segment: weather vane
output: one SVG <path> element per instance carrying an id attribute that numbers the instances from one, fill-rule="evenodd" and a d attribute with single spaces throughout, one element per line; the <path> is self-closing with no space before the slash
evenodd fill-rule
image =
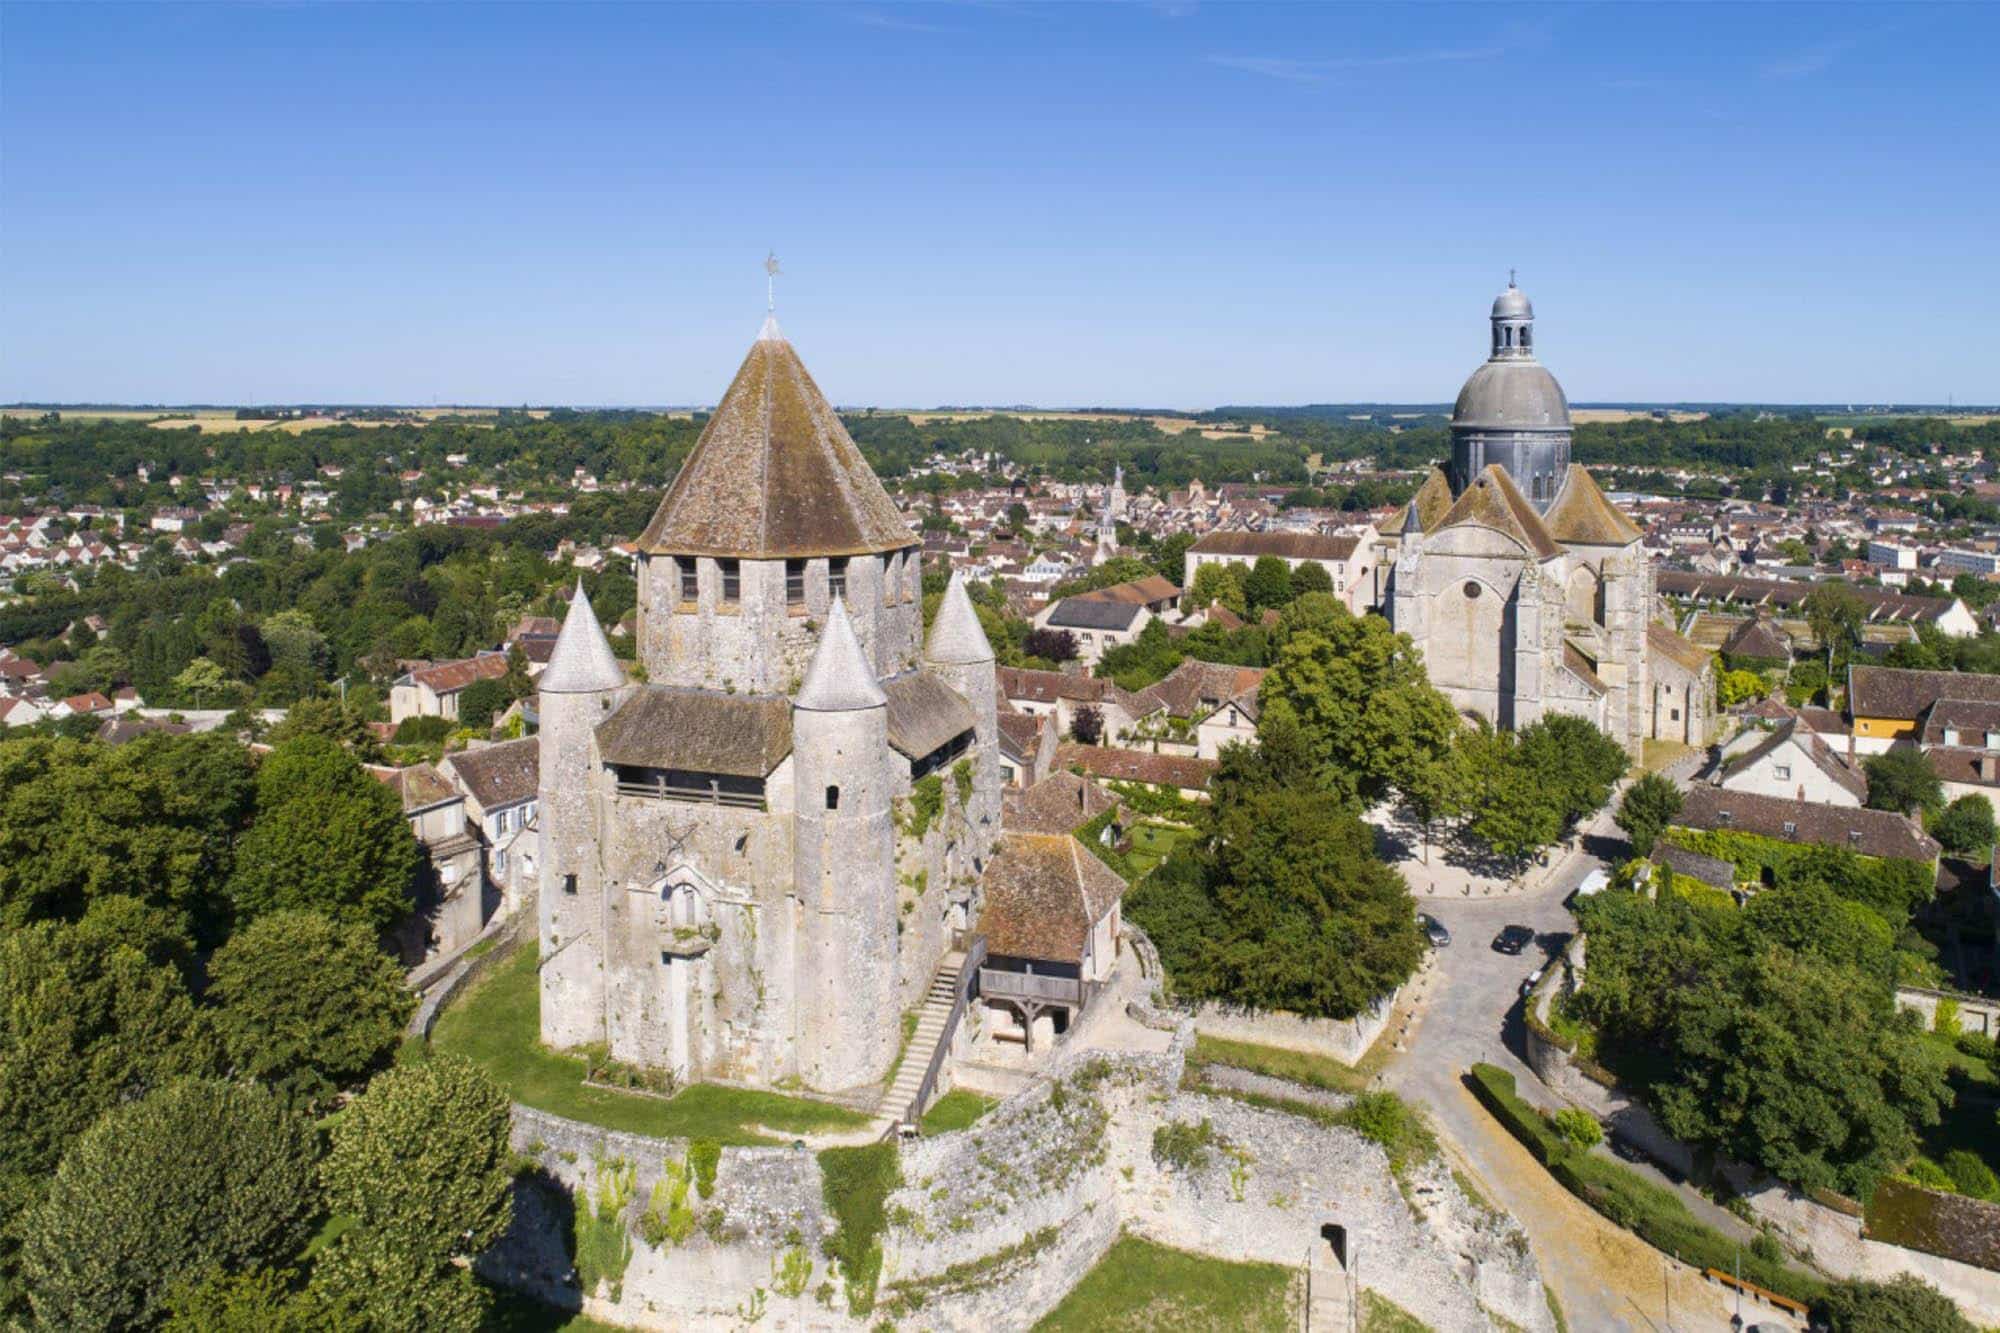
<path id="1" fill-rule="evenodd" d="M 763 266 L 767 275 L 767 313 L 775 313 L 775 277 L 781 274 L 781 269 L 774 251 L 769 251 Z"/>

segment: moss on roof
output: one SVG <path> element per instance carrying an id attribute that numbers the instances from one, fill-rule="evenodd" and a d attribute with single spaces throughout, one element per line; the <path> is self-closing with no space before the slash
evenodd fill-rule
<path id="1" fill-rule="evenodd" d="M 1585 468 L 1571 463 L 1563 486 L 1544 517 L 1544 523 L 1551 536 L 1560 543 L 1605 546 L 1624 546 L 1640 540 L 1642 535 L 1637 526 L 1608 500 Z"/>
<path id="2" fill-rule="evenodd" d="M 1442 470 L 1433 466 L 1413 497 L 1423 531 L 1433 530 L 1451 509 L 1453 501 L 1448 480 Z M 1379 531 L 1389 535 L 1401 534 L 1405 529 L 1409 508 L 1406 504 L 1380 526 Z"/>
<path id="3" fill-rule="evenodd" d="M 1542 559 L 1549 559 L 1561 554 L 1561 550 L 1532 506 L 1521 494 L 1504 469 L 1499 464 L 1488 464 L 1466 488 L 1436 528 L 1441 529 L 1463 524 L 1484 526 L 1510 537 Z"/>

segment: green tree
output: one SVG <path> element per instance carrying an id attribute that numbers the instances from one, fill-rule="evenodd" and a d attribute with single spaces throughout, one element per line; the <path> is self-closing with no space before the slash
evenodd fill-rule
<path id="1" fill-rule="evenodd" d="M 1868 788 L 1868 804 L 1870 808 L 1909 814 L 1937 809 L 1942 803 L 1942 783 L 1923 754 L 1914 749 L 1896 749 L 1866 759 L 1863 766 Z"/>
<path id="2" fill-rule="evenodd" d="M 1719 706 L 1726 709 L 1761 698 L 1765 695 L 1769 687 L 1763 676 L 1752 670 L 1728 670 L 1719 673 L 1716 678 L 1716 699 Z"/>
<path id="3" fill-rule="evenodd" d="M 1242 581 L 1242 571 L 1234 564 L 1210 561 L 1197 564 L 1192 582 L 1182 597 L 1182 611 L 1190 614 L 1218 603 L 1238 616 L 1248 616 L 1249 608 Z"/>
<path id="4" fill-rule="evenodd" d="M 145 1327 L 161 1318 L 168 1289 L 215 1268 L 236 1271 L 291 1257 L 305 1241 L 318 1205 L 313 1183 L 314 1149 L 310 1131 L 265 1090 L 247 1085 L 188 1078 L 110 1111 L 79 1138 L 63 1157 L 46 1197 L 26 1221 L 21 1259 L 37 1322 L 51 1328 Z"/>
<path id="5" fill-rule="evenodd" d="M 184 1281 L 169 1291 L 165 1301 L 168 1317 L 162 1327 L 166 1333 L 365 1333 L 366 1326 L 357 1314 L 328 1299 L 318 1289 L 303 1287 L 293 1270 L 264 1268 L 233 1274 L 217 1268 L 197 1280 Z"/>
<path id="6" fill-rule="evenodd" d="M 1292 573 L 1286 561 L 1276 556 L 1262 556 L 1257 559 L 1243 583 L 1244 594 L 1252 611 L 1281 607 L 1293 600 Z"/>
<path id="7" fill-rule="evenodd" d="M 409 911 L 420 853 L 394 790 L 372 779 L 353 756 L 324 736 L 304 736 L 281 745 L 265 758 L 257 774 L 255 822 L 239 842 L 228 893 L 246 918 L 287 908 L 317 911 L 380 931 Z"/>
<path id="8" fill-rule="evenodd" d="M 1511 762 L 1518 780 L 1551 795 L 1564 824 L 1571 824 L 1600 809 L 1631 762 L 1621 745 L 1585 719 L 1564 715 L 1548 716 L 1517 732 Z"/>
<path id="9" fill-rule="evenodd" d="M 507 1097 L 480 1069 L 461 1058 L 439 1055 L 418 1064 L 394 1067 L 379 1075 L 336 1124 L 322 1174 L 328 1208 L 356 1221 L 318 1261 L 328 1289 L 365 1313 L 371 1326 L 395 1333 L 479 1328 L 484 1310 L 483 1294 L 460 1263 L 487 1249 L 504 1230 L 511 1216 Z"/>
<path id="10" fill-rule="evenodd" d="M 1293 597 L 1315 592 L 1331 594 L 1335 591 L 1332 578 L 1322 563 L 1308 560 L 1290 571 L 1290 592 Z"/>
<path id="11" fill-rule="evenodd" d="M 20 1213 L 40 1199 L 63 1152 L 109 1107 L 180 1075 L 215 1072 L 218 1052 L 174 966 L 160 959 L 160 940 L 138 943 L 118 938 L 130 932 L 101 913 L 75 925 L 46 922 L 0 932 L 0 1253 Z"/>
<path id="12" fill-rule="evenodd" d="M 491 727 L 494 716 L 504 710 L 512 702 L 505 679 L 489 678 L 475 681 L 460 693 L 458 709 L 458 721 L 463 726 L 483 731 Z"/>
<path id="13" fill-rule="evenodd" d="M 1961 855 L 1970 855 L 1992 850 L 1996 837 L 1995 819 L 1992 804 L 1984 795 L 1972 793 L 1952 801 L 1938 817 L 1932 833 L 1946 850 Z"/>
<path id="14" fill-rule="evenodd" d="M 363 759 L 375 759 L 380 748 L 373 733 L 357 712 L 348 710 L 338 698 L 307 698 L 298 700 L 289 707 L 283 720 L 271 728 L 265 739 L 275 747 L 297 737 L 311 735 L 329 738 L 346 747 Z"/>
<path id="15" fill-rule="evenodd" d="M 1914 1275 L 1904 1274 L 1888 1282 L 1849 1280 L 1832 1283 L 1813 1307 L 1813 1314 L 1833 1333 L 1975 1333 L 1977 1328 L 1962 1315 L 1954 1303 L 1935 1288 Z"/>
<path id="16" fill-rule="evenodd" d="M 1456 711 L 1428 681 L 1420 657 L 1406 636 L 1395 633 L 1379 616 L 1357 617 L 1326 594 L 1309 594 L 1294 601 L 1282 616 L 1274 663 L 1260 688 L 1260 736 L 1265 726 L 1296 726 L 1316 760 L 1321 781 L 1335 794 L 1372 803 L 1445 753 L 1459 727 Z"/>
<path id="17" fill-rule="evenodd" d="M 336 922 L 313 912 L 279 911 L 256 919 L 215 954 L 210 965 L 211 1021 L 237 1074 L 257 1079 L 308 1107 L 321 1108 L 336 1091 L 352 1087 L 382 1065 L 394 1051 L 414 1003 L 396 963 L 381 950 L 366 927 Z"/>
<path id="18" fill-rule="evenodd" d="M 1682 794 L 1677 784 L 1660 774 L 1648 772 L 1628 789 L 1614 818 L 1619 828 L 1625 832 L 1635 853 L 1642 857 L 1649 856 L 1658 837 L 1670 824 L 1681 808 Z"/>
<path id="19" fill-rule="evenodd" d="M 173 679 L 174 688 L 183 694 L 194 698 L 197 708 L 213 704 L 233 683 L 222 667 L 206 656 L 196 658 Z"/>
<path id="20" fill-rule="evenodd" d="M 1825 654 L 1828 679 L 1833 678 L 1836 655 L 1845 658 L 1860 641 L 1861 627 L 1866 618 L 1866 608 L 1858 594 L 1841 582 L 1826 582 L 1815 585 L 1800 603 L 1800 610 Z"/>

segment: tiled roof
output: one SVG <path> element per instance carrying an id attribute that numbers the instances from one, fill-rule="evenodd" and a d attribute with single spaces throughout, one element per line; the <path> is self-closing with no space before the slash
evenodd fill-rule
<path id="1" fill-rule="evenodd" d="M 1607 499 L 1585 468 L 1577 464 L 1570 464 L 1564 483 L 1543 518 L 1550 535 L 1560 543 L 1605 546 L 1624 546 L 1640 540 L 1642 534 L 1636 525 Z"/>
<path id="2" fill-rule="evenodd" d="M 1483 526 L 1508 536 L 1543 560 L 1560 554 L 1561 550 L 1532 506 L 1521 494 L 1504 469 L 1499 464 L 1489 464 L 1466 488 L 1436 527 L 1442 529 L 1463 524 Z"/>
<path id="3" fill-rule="evenodd" d="M 791 346 L 771 322 L 754 344 L 637 545 L 649 553 L 764 558 L 875 554 L 914 546 L 917 539 Z"/>
<path id="4" fill-rule="evenodd" d="M 1993 701 L 1941 698 L 1930 708 L 1923 727 L 1922 740 L 1925 745 L 1946 744 L 1946 729 L 1964 733 L 1979 734 L 1983 743 L 1985 732 L 2000 732 L 2000 700 Z"/>
<path id="5" fill-rule="evenodd" d="M 1763 659 L 1789 660 L 1791 653 L 1789 639 L 1773 624 L 1761 615 L 1756 615 L 1745 621 L 1729 634 L 1721 645 L 1721 651 L 1732 656 Z"/>
<path id="6" fill-rule="evenodd" d="M 2000 702 L 2000 675 L 1863 666 L 1850 668 L 1848 712 L 1856 717 L 1889 718 L 1915 721 L 1941 699 Z"/>
<path id="7" fill-rule="evenodd" d="M 1697 600 L 1722 601 L 1746 605 L 1763 604 L 1786 608 L 1796 607 L 1818 584 L 1805 582 L 1761 579 L 1730 575 L 1713 575 L 1662 569 L 1656 573 L 1656 589 L 1659 594 Z M 1932 622 L 1942 617 L 1956 604 L 1955 599 L 1906 595 L 1866 586 L 1842 584 L 1865 606 L 1870 621 Z"/>
<path id="8" fill-rule="evenodd" d="M 1993 763 L 1993 752 L 1977 747 L 1939 745 L 1925 749 L 1924 756 L 1936 776 L 1943 782 L 1990 787 L 2000 787 L 2000 769 L 1988 775 Z"/>
<path id="9" fill-rule="evenodd" d="M 1702 830 L 1728 829 L 1795 842 L 1838 847 L 1877 857 L 1932 861 L 1939 855 L 1940 846 L 1907 817 L 1892 812 L 1834 806 L 1758 795 L 1698 784 L 1687 792 L 1676 824 Z"/>
<path id="10" fill-rule="evenodd" d="M 1204 790 L 1219 764 L 1214 760 L 1105 747 L 1065 743 L 1058 748 L 1055 764 L 1063 769 L 1078 765 L 1087 773 L 1102 779 L 1133 782 L 1192 790 Z"/>
<path id="11" fill-rule="evenodd" d="M 1573 644 L 1565 641 L 1563 645 L 1563 666 L 1596 694 L 1601 696 L 1608 692 L 1608 686 L 1596 673 L 1591 663 Z"/>
<path id="12" fill-rule="evenodd" d="M 887 730 L 891 746 L 909 759 L 921 759 L 976 726 L 976 719 L 969 703 L 937 677 L 919 669 L 880 682 L 887 699 Z"/>
<path id="13" fill-rule="evenodd" d="M 1708 652 L 1668 627 L 1657 623 L 1649 623 L 1647 630 L 1648 653 L 1670 660 L 1692 674 L 1699 675 L 1711 660 Z"/>
<path id="14" fill-rule="evenodd" d="M 457 752 L 446 757 L 443 764 L 451 769 L 481 808 L 489 811 L 533 798 L 539 788 L 539 739 L 528 738 Z"/>
<path id="15" fill-rule="evenodd" d="M 1176 599 L 1180 596 L 1181 588 L 1161 575 L 1153 574 L 1137 580 L 1133 580 L 1078 594 L 1072 600 L 1102 601 L 1141 605 Z"/>
<path id="16" fill-rule="evenodd" d="M 1029 788 L 1009 791 L 1003 795 L 1003 827 L 1010 832 L 1065 834 L 1119 804 L 1115 797 L 1090 780 L 1066 771 L 1055 771 Z"/>
<path id="17" fill-rule="evenodd" d="M 595 729 L 600 753 L 608 763 L 764 779 L 792 751 L 791 706 L 784 698 L 652 685 L 638 690 Z"/>
<path id="18" fill-rule="evenodd" d="M 998 728 L 1003 750 L 1023 759 L 1030 758 L 1039 747 L 1042 728 L 1053 724 L 1046 716 L 1003 709 L 997 713 Z"/>
<path id="19" fill-rule="evenodd" d="M 1252 557 L 1270 556 L 1290 560 L 1345 560 L 1351 557 L 1359 544 L 1359 537 L 1353 534 L 1333 535 L 1314 533 L 1280 532 L 1218 531 L 1204 535 L 1189 548 L 1194 553 Z"/>
<path id="20" fill-rule="evenodd" d="M 986 936 L 991 955 L 1080 964 L 1092 927 L 1110 911 L 1125 891 L 1125 881 L 1069 834 L 1007 833 L 1003 834 L 984 876 L 984 905 L 979 928 Z"/>
<path id="21" fill-rule="evenodd" d="M 1795 744 L 1822 773 L 1863 803 L 1868 795 L 1865 777 L 1834 754 L 1824 742 L 1795 717 L 1777 726 L 1761 741 L 1727 761 L 1720 770 L 1719 781 L 1725 783 L 1779 748 Z"/>
<path id="22" fill-rule="evenodd" d="M 1265 669 L 1212 663 L 1190 658 L 1184 660 L 1163 679 L 1138 692 L 1141 697 L 1159 700 L 1169 714 L 1178 717 L 1194 717 L 1246 693 L 1254 694 L 1266 674 Z"/>
<path id="23" fill-rule="evenodd" d="M 392 777 L 401 797 L 403 812 L 411 813 L 462 798 L 455 788 L 431 764 L 421 764 L 397 770 Z"/>
<path id="24" fill-rule="evenodd" d="M 412 681 L 426 686 L 438 694 L 454 693 L 481 679 L 497 679 L 504 676 L 508 669 L 506 655 L 494 653 L 467 659 L 442 663 L 410 673 Z"/>

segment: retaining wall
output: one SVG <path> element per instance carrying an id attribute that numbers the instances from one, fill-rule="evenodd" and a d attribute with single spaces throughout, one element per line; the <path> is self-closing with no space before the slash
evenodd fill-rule
<path id="1" fill-rule="evenodd" d="M 1349 1066 L 1359 1061 L 1385 1029 L 1401 988 L 1377 1000 L 1369 1010 L 1353 1019 L 1308 1018 L 1286 1012 L 1246 1009 L 1214 1002 L 1205 1002 L 1192 1010 L 1198 1031 L 1203 1035 L 1331 1056 Z"/>

